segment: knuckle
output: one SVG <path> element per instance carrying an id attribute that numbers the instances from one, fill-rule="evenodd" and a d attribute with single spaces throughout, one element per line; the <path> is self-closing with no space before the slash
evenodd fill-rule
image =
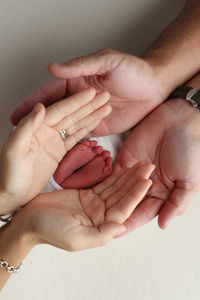
<path id="1" fill-rule="evenodd" d="M 74 58 L 69 62 L 74 65 L 79 65 L 83 63 L 84 58 L 82 57 L 76 57 Z"/>
<path id="2" fill-rule="evenodd" d="M 72 135 L 76 130 L 75 126 L 73 125 L 68 128 L 66 130 L 67 135 Z"/>
<path id="3" fill-rule="evenodd" d="M 63 110 L 61 109 L 60 104 L 61 103 L 57 102 L 53 105 L 54 110 L 57 112 L 58 116 L 60 116 L 62 119 L 65 115 L 65 114 Z"/>

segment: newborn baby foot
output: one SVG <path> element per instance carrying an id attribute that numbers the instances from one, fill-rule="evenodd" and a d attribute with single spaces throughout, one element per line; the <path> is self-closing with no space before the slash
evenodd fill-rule
<path id="1" fill-rule="evenodd" d="M 110 175 L 112 170 L 112 159 L 109 151 L 103 151 L 102 147 L 97 145 L 97 141 L 85 141 L 76 146 L 68 152 L 60 164 L 54 175 L 54 179 L 59 185 L 65 189 L 74 188 L 80 189 L 90 187 L 102 181 Z"/>
<path id="2" fill-rule="evenodd" d="M 76 170 L 80 168 L 86 164 L 90 161 L 97 155 L 103 152 L 103 148 L 101 146 L 97 146 L 97 142 L 95 141 L 83 141 L 82 143 L 78 144 L 69 151 L 64 157 L 60 163 L 56 171 L 53 176 L 55 181 L 59 184 L 60 184 L 69 176 Z"/>
<path id="3" fill-rule="evenodd" d="M 86 188 L 90 187 L 102 181 L 110 175 L 112 170 L 112 159 L 110 156 L 110 152 L 108 151 L 104 151 L 99 155 L 98 155 L 89 162 L 84 166 L 75 172 L 60 184 L 65 189 L 73 188 L 77 189 Z"/>

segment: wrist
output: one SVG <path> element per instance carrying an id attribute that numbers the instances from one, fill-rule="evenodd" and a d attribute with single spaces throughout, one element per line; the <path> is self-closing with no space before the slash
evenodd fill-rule
<path id="1" fill-rule="evenodd" d="M 163 103 L 168 106 L 175 115 L 177 120 L 177 126 L 180 122 L 182 125 L 180 126 L 190 126 L 191 122 L 198 123 L 197 128 L 199 127 L 200 115 L 200 111 L 192 105 L 187 101 L 181 98 L 171 98 L 173 99 L 169 99 L 167 102 Z"/>
<path id="2" fill-rule="evenodd" d="M 187 75 L 183 78 L 185 79 L 180 80 L 180 68 L 177 67 L 176 63 L 172 61 L 170 57 L 166 56 L 164 58 L 164 55 L 161 50 L 157 49 L 146 52 L 146 53 L 143 54 L 142 58 L 149 64 L 154 72 L 154 77 L 156 78 L 157 84 L 160 88 L 160 94 L 162 95 L 162 99 L 164 100 L 168 98 L 169 94 L 178 86 L 182 84 L 189 78 Z"/>
<path id="3" fill-rule="evenodd" d="M 0 255 L 1 259 L 7 262 L 11 266 L 12 266 L 16 269 L 36 244 L 33 234 L 27 230 L 25 224 L 21 224 L 20 220 L 16 215 L 11 222 L 0 228 Z M 0 268 L 0 291 L 11 274 L 4 269 Z"/>
<path id="4" fill-rule="evenodd" d="M 189 0 L 183 12 L 174 23 L 173 23 L 160 35 L 158 39 L 142 56 L 155 70 L 159 77 L 165 93 L 166 97 L 176 88 L 184 83 L 200 71 L 200 54 L 199 50 L 200 40 L 199 36 L 200 28 L 200 22 L 198 17 L 200 6 L 199 2 L 195 0 L 193 4 Z"/>
<path id="5" fill-rule="evenodd" d="M 27 225 L 21 222 L 21 220 L 17 214 L 10 223 L 7 224 L 0 228 L 0 255 L 3 259 L 7 260 L 9 264 L 11 264 L 15 267 L 17 267 L 34 246 L 37 244 L 33 233 L 27 229 Z"/>
<path id="6" fill-rule="evenodd" d="M 9 214 L 13 214 L 16 210 L 20 208 L 20 206 L 18 205 L 16 205 L 16 203 L 20 203 L 19 199 L 13 195 L 9 194 L 9 193 L 0 189 L 0 216 L 6 215 Z"/>
<path id="7" fill-rule="evenodd" d="M 0 215 L 3 215 L 8 214 L 13 212 L 13 210 L 11 206 L 8 204 L 11 203 L 12 203 L 10 197 L 7 192 L 4 191 L 0 189 Z M 10 210 L 9 207 L 9 205 L 10 206 Z"/>

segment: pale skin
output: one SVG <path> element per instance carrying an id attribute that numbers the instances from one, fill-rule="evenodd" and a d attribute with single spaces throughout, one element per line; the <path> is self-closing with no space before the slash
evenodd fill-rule
<path id="1" fill-rule="evenodd" d="M 66 190 L 43 194 L 39 195 L 17 213 L 11 223 L 0 230 L 0 254 L 3 259 L 16 268 L 28 254 L 35 245 L 45 243 L 61 248 L 68 251 L 76 251 L 105 245 L 113 238 L 126 230 L 123 224 L 131 214 L 135 208 L 145 195 L 152 183 L 148 178 L 152 173 L 154 166 L 150 164 L 137 164 L 133 168 L 124 170 L 108 178 L 103 182 L 91 189 L 87 190 Z M 0 288 L 1 290 L 11 274 L 0 268 Z"/>
<path id="2" fill-rule="evenodd" d="M 90 134 L 99 136 L 122 132 L 133 127 L 149 113 L 164 101 L 175 88 L 188 80 L 199 71 L 200 61 L 200 53 L 199 49 L 200 39 L 200 20 L 199 16 L 200 8 L 200 2 L 197 0 L 188 0 L 185 7 L 178 19 L 164 31 L 154 45 L 140 57 L 112 50 L 104 50 L 60 64 L 51 63 L 48 70 L 57 78 L 48 83 L 36 91 L 19 106 L 12 116 L 13 123 L 17 123 L 21 117 L 27 114 L 32 108 L 37 101 L 39 101 L 47 105 L 53 101 L 57 101 L 61 99 L 66 92 L 70 94 L 84 87 L 92 86 L 99 90 L 106 89 L 111 95 L 109 103 L 112 105 L 112 113 L 95 128 Z M 142 209 L 137 211 L 137 222 L 129 226 L 129 231 L 149 221 L 158 214 L 163 202 L 163 198 L 162 201 L 151 201 L 145 202 L 145 211 Z M 170 210 L 166 210 L 162 217 L 159 218 L 159 224 L 161 228 L 165 228 L 169 222 L 179 211 L 183 211 L 185 200 L 182 200 L 182 195 L 177 195 L 176 201 L 177 205 L 176 214 Z M 199 149 L 198 143 L 193 143 L 193 153 L 188 161 L 189 166 L 182 165 L 182 181 L 188 181 L 188 168 L 191 168 L 195 164 Z M 192 121 L 190 131 L 183 126 L 185 141 L 190 147 L 190 133 L 196 130 Z M 170 127 L 172 118 L 176 119 L 176 114 L 171 113 L 169 106 L 165 106 L 170 113 L 165 115 L 166 128 Z M 140 154 L 145 160 L 149 159 L 145 149 L 150 146 L 143 143 Z M 197 187 L 196 183 L 191 185 L 190 200 L 196 193 Z M 175 151 L 173 139 L 168 139 L 168 146 Z M 163 114 L 163 110 L 158 110 L 158 119 L 162 120 Z M 173 173 L 178 174 L 179 170 L 178 166 L 174 165 Z M 137 141 L 131 141 L 134 143 L 142 141 L 143 137 L 138 134 Z M 172 196 L 170 190 L 168 194 L 168 200 Z M 129 160 L 128 156 L 124 151 L 124 156 Z M 151 146 L 155 149 L 158 144 Z M 164 135 L 164 128 L 160 136 Z M 159 194 L 156 199 L 160 199 Z M 174 119 L 172 123 L 176 123 Z M 146 143 L 148 139 L 144 139 Z"/>
<path id="3" fill-rule="evenodd" d="M 38 104 L 35 108 L 34 111 L 21 121 L 14 132 L 10 135 L 2 150 L 0 157 L 0 199 L 0 215 L 6 214 L 14 211 L 21 206 L 25 204 L 39 194 L 48 182 L 64 155 L 76 144 L 90 132 L 91 128 L 95 128 L 101 119 L 110 113 L 111 107 L 107 104 L 109 97 L 108 91 L 97 94 L 94 88 L 90 88 L 79 92 L 68 98 L 49 106 L 46 110 L 42 104 Z M 61 129 L 65 129 L 69 137 L 63 142 L 59 133 Z"/>
<path id="4" fill-rule="evenodd" d="M 115 171 L 125 167 L 129 167 L 138 161 L 143 160 L 156 164 L 156 168 L 151 177 L 153 184 L 146 198 L 136 209 L 126 223 L 128 232 L 152 220 L 158 214 L 158 223 L 160 228 L 164 229 L 174 217 L 182 215 L 192 200 L 200 190 L 199 184 L 200 180 L 200 175 L 199 171 L 200 165 L 200 135 L 199 131 L 200 125 L 200 111 L 192 106 L 184 100 L 178 99 L 172 99 L 161 105 L 130 133 L 122 148 L 115 166 Z M 200 74 L 186 84 L 192 87 L 200 87 Z"/>
<path id="5" fill-rule="evenodd" d="M 41 104 L 37 105 L 33 112 L 21 121 L 4 146 L 1 155 L 1 170 L 0 185 L 2 189 L 0 195 L 0 214 L 7 213 L 24 205 L 19 212 L 15 214 L 11 223 L 4 226 L 0 229 L 0 257 L 16 268 L 31 250 L 35 246 L 42 243 L 50 244 L 68 251 L 76 251 L 105 245 L 113 238 L 119 235 L 127 229 L 123 225 L 138 204 L 144 197 L 152 183 L 149 178 L 155 166 L 147 163 L 139 163 L 128 169 L 122 170 L 91 189 L 85 190 L 67 190 L 37 195 L 55 170 L 59 161 L 68 150 L 90 131 L 91 121 L 93 125 L 110 112 L 110 106 L 106 104 L 109 98 L 107 91 L 95 96 L 95 90 L 90 88 L 74 95 L 45 109 Z M 4 286 L 10 275 L 6 270 L 0 268 L 0 290 Z M 61 128 L 66 128 L 67 133 L 71 134 L 64 142 L 58 133 Z M 35 193 L 36 197 L 30 202 L 30 199 Z"/>

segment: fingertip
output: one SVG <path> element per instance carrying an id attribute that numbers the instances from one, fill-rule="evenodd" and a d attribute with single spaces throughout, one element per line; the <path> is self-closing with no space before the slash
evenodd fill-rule
<path id="1" fill-rule="evenodd" d="M 65 78 L 66 76 L 66 72 L 65 68 L 63 71 L 63 68 L 60 68 L 64 66 L 65 65 L 53 62 L 50 62 L 47 67 L 48 71 L 54 76 L 60 78 Z M 63 72 L 64 70 L 64 74 Z"/>
<path id="2" fill-rule="evenodd" d="M 52 68 L 54 68 L 55 63 L 52 62 L 48 63 L 48 64 L 47 68 L 50 73 L 52 73 Z"/>
<path id="3" fill-rule="evenodd" d="M 143 179 L 140 181 L 147 185 L 147 187 L 151 188 L 150 187 L 152 186 L 153 182 L 151 179 Z"/>
<path id="4" fill-rule="evenodd" d="M 44 120 L 46 114 L 46 110 L 43 104 L 42 103 L 38 103 L 34 106 L 33 110 L 34 118 L 33 122 L 33 126 L 34 130 L 38 129 L 40 125 L 41 125 Z"/>
<path id="5" fill-rule="evenodd" d="M 91 94 L 91 98 L 93 99 L 95 97 L 96 93 L 96 89 L 93 87 L 89 87 L 84 90 Z"/>
<path id="6" fill-rule="evenodd" d="M 17 126 L 17 122 L 14 111 L 10 116 L 10 121 L 12 125 Z"/>
<path id="7" fill-rule="evenodd" d="M 152 172 L 155 170 L 156 166 L 155 164 L 151 164 L 151 168 Z"/>
<path id="8" fill-rule="evenodd" d="M 106 90 L 104 90 L 100 92 L 102 96 L 103 96 L 107 99 L 109 100 L 110 96 L 110 93 Z"/>
<path id="9" fill-rule="evenodd" d="M 160 229 L 164 230 L 168 227 L 168 223 L 167 222 L 163 222 L 162 219 L 161 221 L 159 217 L 158 220 L 158 225 Z"/>
<path id="10" fill-rule="evenodd" d="M 112 106 L 110 104 L 106 104 L 104 105 L 105 111 L 107 115 L 111 113 L 112 109 Z"/>
<path id="11" fill-rule="evenodd" d="M 158 217 L 158 227 L 159 225 L 160 229 L 165 230 L 167 228 L 171 221 L 173 217 L 169 215 L 166 214 L 165 210 L 161 209 L 161 210 Z M 165 207 L 166 206 L 162 207 L 165 208 Z"/>

